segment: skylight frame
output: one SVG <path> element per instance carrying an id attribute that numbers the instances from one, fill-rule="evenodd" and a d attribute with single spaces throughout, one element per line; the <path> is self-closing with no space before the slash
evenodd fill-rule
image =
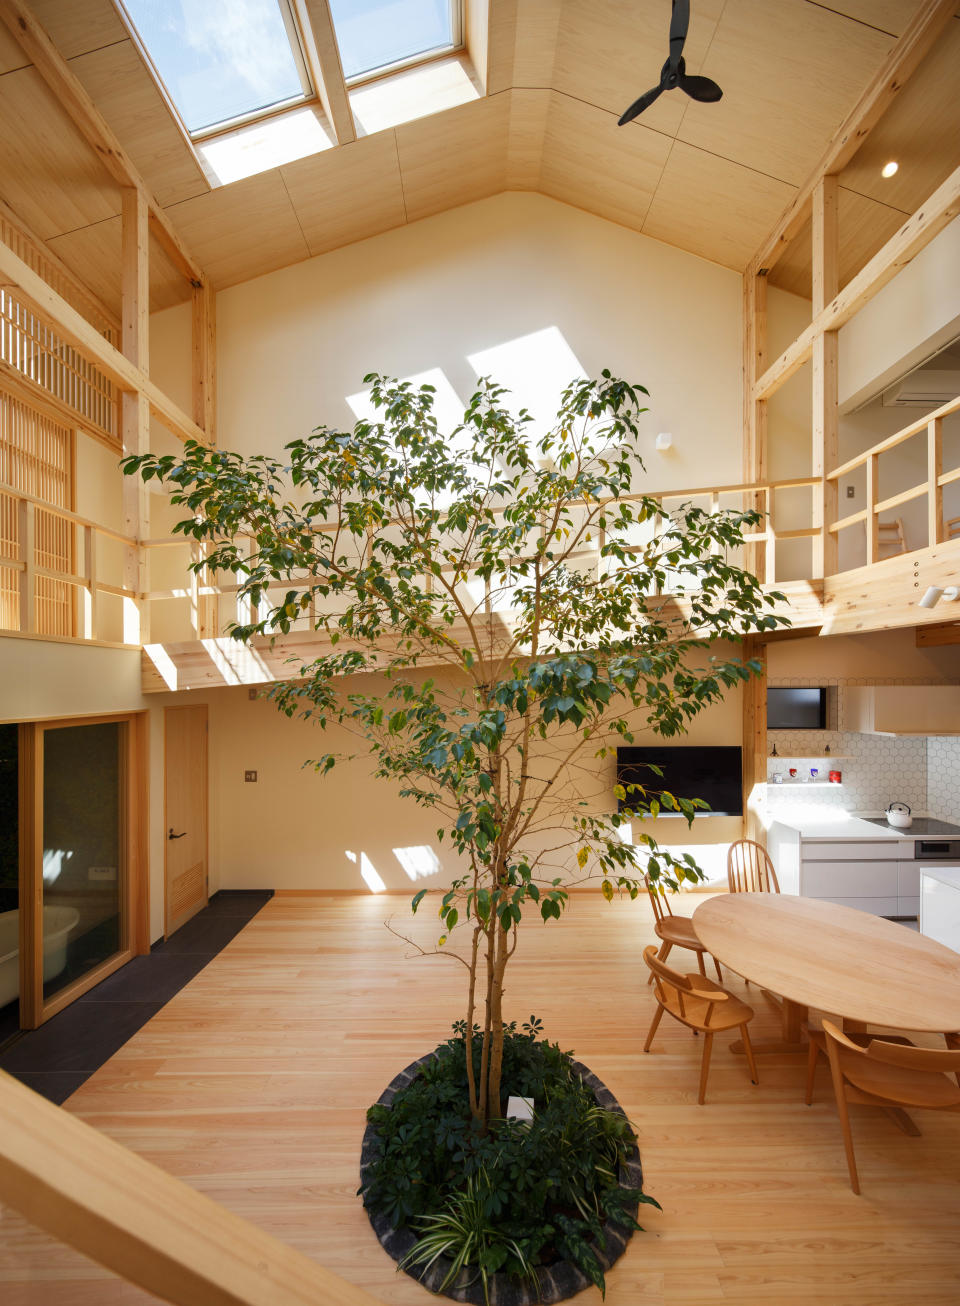
<path id="1" fill-rule="evenodd" d="M 320 103 L 319 93 L 313 82 L 305 49 L 305 41 L 291 0 L 276 0 L 303 93 L 192 130 L 188 127 L 172 93 L 167 85 L 123 0 L 113 1 L 136 46 L 169 108 L 189 141 L 199 144 L 248 124 L 258 122 L 298 107 Z"/>
<path id="2" fill-rule="evenodd" d="M 344 83 L 348 91 L 414 67 L 420 66 L 461 52 L 465 46 L 464 0 L 447 0 L 450 13 L 451 43 L 416 52 L 405 58 L 344 78 Z M 339 39 L 334 25 L 334 35 L 339 52 Z"/>

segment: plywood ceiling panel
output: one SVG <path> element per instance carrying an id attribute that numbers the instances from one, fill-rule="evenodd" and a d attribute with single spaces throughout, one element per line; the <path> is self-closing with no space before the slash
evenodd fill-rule
<path id="1" fill-rule="evenodd" d="M 650 207 L 673 142 L 667 136 L 640 126 L 628 131 L 618 127 L 613 113 L 554 92 L 551 97 L 541 175 L 542 192 L 639 231 Z"/>
<path id="2" fill-rule="evenodd" d="M 63 260 L 118 317 L 121 310 L 120 282 L 121 250 L 121 219 L 117 217 L 56 237 L 47 243 Z M 150 311 L 159 311 L 190 299 L 190 289 L 184 278 L 173 268 L 163 251 L 155 242 L 150 243 Z"/>
<path id="3" fill-rule="evenodd" d="M 107 121 L 114 125 L 117 135 L 161 204 L 166 205 L 207 192 L 209 184 L 132 41 L 128 39 L 73 59 L 71 67 Z"/>
<path id="4" fill-rule="evenodd" d="M 546 90 L 515 90 L 510 92 L 510 112 L 506 186 L 512 190 L 538 190 L 540 186 L 542 165 L 551 93 Z"/>
<path id="5" fill-rule="evenodd" d="M 310 253 L 315 255 L 404 224 L 405 215 L 395 136 L 391 131 L 359 139 L 351 144 L 285 165 L 280 170 Z"/>
<path id="6" fill-rule="evenodd" d="M 309 250 L 278 168 L 171 206 L 166 210 L 194 256 L 218 289 L 309 258 Z"/>
<path id="7" fill-rule="evenodd" d="M 32 67 L 0 76 L 0 194 L 36 234 L 44 238 L 96 222 L 120 213 L 120 192 L 76 128 Z"/>
<path id="8" fill-rule="evenodd" d="M 639 95 L 658 84 L 662 66 L 669 53 L 670 6 L 654 4 L 624 5 L 621 0 L 565 0 L 552 82 L 555 89 L 621 115 Z M 724 0 L 698 0 L 693 9 L 683 56 L 689 73 L 698 73 L 724 7 Z M 675 135 L 690 99 L 680 91 L 662 95 L 642 116 L 642 126 Z"/>
<path id="9" fill-rule="evenodd" d="M 397 128 L 396 135 L 407 221 L 411 221 L 497 193 L 505 188 L 510 102 L 508 94 L 480 99 Z"/>
<path id="10" fill-rule="evenodd" d="M 840 254 L 839 267 L 841 285 L 845 285 L 901 226 L 908 215 L 888 206 L 879 203 L 841 186 L 838 207 Z M 806 298 L 811 296 L 812 260 L 810 225 L 808 220 L 790 246 L 777 262 L 769 274 L 771 284 Z"/>
<path id="11" fill-rule="evenodd" d="M 893 46 L 892 37 L 801 0 L 728 0 L 701 71 L 718 82 L 725 94 L 718 104 L 689 103 L 677 138 L 785 182 L 800 185 L 816 164 L 830 138 Z"/>
<path id="12" fill-rule="evenodd" d="M 487 94 L 492 96 L 509 88 L 513 83 L 517 20 L 517 0 L 488 0 L 487 69 Z"/>
<path id="13" fill-rule="evenodd" d="M 522 88 L 541 88 L 551 86 L 563 0 L 525 0 L 517 6 L 517 16 L 513 71 L 513 85 Z"/>
<path id="14" fill-rule="evenodd" d="M 0 22 L 0 76 L 8 72 L 28 66 L 29 62 L 20 45 L 9 32 L 4 24 Z"/>
<path id="15" fill-rule="evenodd" d="M 643 233 L 741 272 L 787 204 L 794 199 L 797 189 L 760 173 L 678 141 L 673 146 L 643 226 Z"/>
<path id="16" fill-rule="evenodd" d="M 912 213 L 952 171 L 960 160 L 960 19 L 953 20 L 925 59 L 841 176 L 841 184 L 906 213 Z M 890 180 L 882 177 L 881 168 L 890 159 L 898 161 L 900 169 Z"/>
<path id="17" fill-rule="evenodd" d="M 127 39 L 129 34 L 112 0 L 30 0 L 30 7 L 63 56 L 68 59 Z"/>
<path id="18" fill-rule="evenodd" d="M 823 7 L 842 15 L 896 36 L 900 36 L 922 6 L 924 0 L 823 0 Z"/>

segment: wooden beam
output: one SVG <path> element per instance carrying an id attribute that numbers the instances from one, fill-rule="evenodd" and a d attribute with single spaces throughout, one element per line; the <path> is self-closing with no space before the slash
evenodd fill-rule
<path id="1" fill-rule="evenodd" d="M 193 417 L 197 424 L 203 428 L 211 445 L 216 443 L 215 427 L 216 417 L 216 301 L 212 288 L 209 284 L 193 289 L 192 304 L 192 371 Z"/>
<path id="2" fill-rule="evenodd" d="M 879 519 L 877 511 L 879 471 L 879 455 L 873 454 L 868 459 L 866 465 L 866 562 L 872 564 L 879 559 Z"/>
<path id="3" fill-rule="evenodd" d="M 815 186 L 813 196 L 812 245 L 812 309 L 814 317 L 820 314 L 839 292 L 839 252 L 838 207 L 839 186 L 836 176 L 827 176 L 820 179 Z"/>
<path id="4" fill-rule="evenodd" d="M 0 1200 L 38 1227 L 160 1299 L 186 1306 L 381 1306 L 373 1297 L 48 1101 L 0 1071 Z"/>
<path id="5" fill-rule="evenodd" d="M 328 0 L 297 0 L 297 12 L 307 39 L 307 51 L 312 72 L 324 110 L 332 126 L 338 143 L 345 144 L 356 141 L 356 129 Z"/>
<path id="6" fill-rule="evenodd" d="M 810 212 L 815 188 L 823 176 L 841 173 L 926 55 L 933 47 L 956 12 L 956 0 L 925 0 L 891 51 L 885 63 L 868 86 L 837 131 L 815 168 L 762 245 L 747 269 L 748 274 L 771 269 L 803 225 Z"/>
<path id="7" fill-rule="evenodd" d="M 925 609 L 919 606 L 919 601 L 928 586 L 946 587 L 960 584 L 960 538 L 930 548 L 918 549 L 856 569 L 825 578 L 823 585 L 823 635 L 849 634 L 943 623 L 943 608 Z"/>
<path id="8" fill-rule="evenodd" d="M 916 647 L 935 647 L 960 644 L 960 621 L 948 623 L 937 624 L 922 628 L 916 628 Z"/>
<path id="9" fill-rule="evenodd" d="M 814 340 L 826 330 L 837 330 L 848 321 L 960 213 L 960 167 L 958 167 L 861 270 L 832 300 L 801 334 L 759 378 L 754 393 L 755 398 L 768 398 L 811 357 Z"/>
<path id="10" fill-rule="evenodd" d="M 0 18 L 115 181 L 123 188 L 132 187 L 142 190 L 148 199 L 151 226 L 179 271 L 191 282 L 203 282 L 203 271 L 189 253 L 158 200 L 150 194 L 137 168 L 84 88 L 24 0 L 0 0 Z"/>
<path id="11" fill-rule="evenodd" d="M 128 360 L 4 243 L 0 241 L 0 285 L 8 284 L 16 288 L 17 298 L 31 308 L 45 321 L 54 325 L 59 335 L 98 367 L 123 392 L 141 392 L 147 397 L 151 411 L 176 437 L 183 439 L 191 438 L 206 443 L 206 437 L 202 429 L 155 385 L 143 371 Z"/>

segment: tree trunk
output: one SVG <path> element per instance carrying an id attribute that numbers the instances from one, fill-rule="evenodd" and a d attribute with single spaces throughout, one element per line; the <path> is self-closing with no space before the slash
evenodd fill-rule
<path id="1" fill-rule="evenodd" d="M 499 1119 L 502 1115 L 500 1094 L 504 1037 L 502 1013 L 503 980 L 507 959 L 507 933 L 497 923 L 496 955 L 490 987 L 491 1035 L 490 1061 L 488 1079 L 487 1120 Z"/>
<path id="2" fill-rule="evenodd" d="M 473 933 L 468 1000 L 467 1021 L 465 1041 L 466 1068 L 471 1116 L 475 1121 L 482 1122 L 483 1118 L 478 1102 L 476 1081 L 474 1071 L 472 1051 L 474 1038 L 473 1031 L 475 1008 L 476 981 L 479 943 L 481 927 L 478 923 Z"/>

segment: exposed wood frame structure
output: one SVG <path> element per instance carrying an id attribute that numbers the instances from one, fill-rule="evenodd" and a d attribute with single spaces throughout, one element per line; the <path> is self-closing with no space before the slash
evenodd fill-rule
<path id="1" fill-rule="evenodd" d="M 296 12 L 306 39 L 306 58 L 324 111 L 332 127 L 338 144 L 346 144 L 356 140 L 356 129 L 328 0 L 296 0 Z"/>
<path id="2" fill-rule="evenodd" d="M 380 1306 L 376 1299 L 144 1159 L 0 1071 L 0 1200 L 36 1225 L 136 1285 L 177 1306 Z"/>
<path id="3" fill-rule="evenodd" d="M 848 115 L 818 163 L 745 270 L 743 296 L 744 478 L 763 480 L 768 463 L 767 400 L 806 363 L 812 360 L 812 474 L 822 479 L 813 519 L 812 578 L 824 581 L 825 634 L 881 626 L 878 610 L 891 607 L 890 596 L 875 596 L 879 512 L 925 493 L 928 497 L 929 562 L 935 570 L 951 564 L 938 550 L 943 538 L 942 486 L 956 475 L 943 473 L 940 419 L 959 402 L 908 428 L 839 468 L 838 332 L 850 319 L 960 213 L 960 167 L 955 170 L 842 290 L 839 283 L 838 177 L 957 13 L 955 0 L 926 0 L 893 48 L 888 59 Z M 809 218 L 812 231 L 812 322 L 775 360 L 767 364 L 766 276 Z M 927 481 L 886 501 L 877 502 L 879 454 L 928 427 Z M 743 691 L 744 798 L 766 779 L 765 704 L 758 699 L 766 678 Z M 860 520 L 867 524 L 866 568 L 837 577 L 839 530 Z M 838 521 L 838 478 L 862 462 L 866 467 L 868 508 Z M 909 560 L 890 558 L 889 574 L 905 569 Z M 745 804 L 747 832 L 756 827 Z"/>

